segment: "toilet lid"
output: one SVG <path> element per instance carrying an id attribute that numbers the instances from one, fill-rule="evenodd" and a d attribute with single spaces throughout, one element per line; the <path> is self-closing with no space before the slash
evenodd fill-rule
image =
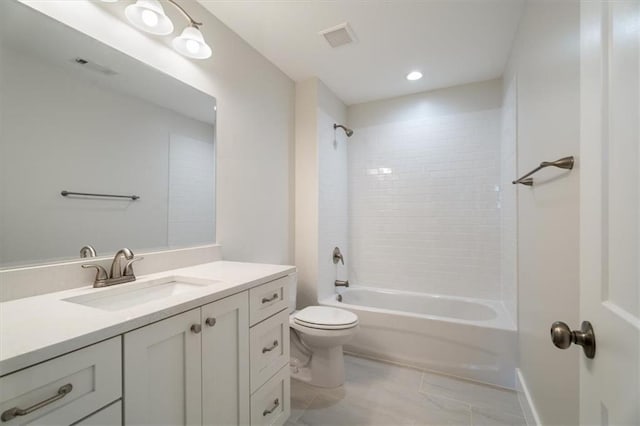
<path id="1" fill-rule="evenodd" d="M 333 328 L 349 326 L 354 326 L 358 321 L 358 316 L 351 312 L 341 309 L 323 306 L 312 306 L 303 309 L 294 315 L 294 321 L 299 324 L 316 328 L 324 327 L 327 328 Z"/>

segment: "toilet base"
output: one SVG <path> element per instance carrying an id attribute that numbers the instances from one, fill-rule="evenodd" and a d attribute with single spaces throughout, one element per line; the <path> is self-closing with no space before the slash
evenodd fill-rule
<path id="1" fill-rule="evenodd" d="M 292 367 L 292 377 L 315 386 L 326 388 L 335 388 L 344 385 L 345 375 L 343 351 L 342 346 L 327 348 L 314 348 L 310 366 L 300 368 Z"/>

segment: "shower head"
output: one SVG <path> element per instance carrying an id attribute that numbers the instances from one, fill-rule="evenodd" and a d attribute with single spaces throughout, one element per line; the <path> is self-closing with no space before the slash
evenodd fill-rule
<path id="1" fill-rule="evenodd" d="M 354 133 L 353 130 L 346 127 L 342 125 L 334 123 L 334 129 L 341 128 L 344 130 L 347 136 L 347 137 L 351 137 L 353 134 Z"/>

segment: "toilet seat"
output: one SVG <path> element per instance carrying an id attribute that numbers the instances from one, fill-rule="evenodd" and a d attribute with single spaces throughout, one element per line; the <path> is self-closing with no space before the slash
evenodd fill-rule
<path id="1" fill-rule="evenodd" d="M 324 330 L 340 330 L 353 328 L 358 325 L 358 316 L 351 312 L 341 309 L 323 306 L 311 306 L 293 314 L 293 319 L 296 325 L 303 327 Z"/>

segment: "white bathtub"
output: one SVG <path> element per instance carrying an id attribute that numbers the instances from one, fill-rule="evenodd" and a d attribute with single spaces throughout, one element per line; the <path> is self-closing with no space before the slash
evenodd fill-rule
<path id="1" fill-rule="evenodd" d="M 357 314 L 360 321 L 360 329 L 351 342 L 344 347 L 347 352 L 388 360 L 469 379 L 511 388 L 515 385 L 516 327 L 502 303 L 495 301 L 436 295 L 363 287 L 352 287 L 341 292 L 342 302 L 338 301 L 335 295 L 322 301 L 321 304 L 347 309 Z"/>

